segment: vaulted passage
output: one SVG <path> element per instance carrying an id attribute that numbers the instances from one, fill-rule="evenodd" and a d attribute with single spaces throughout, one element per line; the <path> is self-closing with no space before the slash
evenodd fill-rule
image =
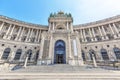
<path id="1" fill-rule="evenodd" d="M 57 40 L 59 41 L 56 41 L 54 51 L 54 63 L 57 64 L 65 64 L 66 62 L 66 55 L 65 51 L 66 53 L 65 48 L 65 42 L 61 40 Z"/>

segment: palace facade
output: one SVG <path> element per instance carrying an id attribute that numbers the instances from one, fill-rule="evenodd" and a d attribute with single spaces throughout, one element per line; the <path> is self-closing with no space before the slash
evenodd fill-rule
<path id="1" fill-rule="evenodd" d="M 50 14 L 50 16 L 48 20 L 49 25 L 43 25 L 28 23 L 3 16 L 0 16 L 0 62 L 11 62 L 15 63 L 24 62 L 27 56 L 28 58 L 28 62 L 37 64 L 38 65 L 60 64 L 80 65 L 84 65 L 84 63 L 88 61 L 88 62 L 93 60 L 94 57 L 96 61 L 111 61 L 115 60 L 119 61 L 120 59 L 120 15 L 109 18 L 102 20 L 90 23 L 83 24 L 77 25 L 73 25 L 73 18 L 71 14 L 67 14 L 61 11 L 55 14 Z"/>

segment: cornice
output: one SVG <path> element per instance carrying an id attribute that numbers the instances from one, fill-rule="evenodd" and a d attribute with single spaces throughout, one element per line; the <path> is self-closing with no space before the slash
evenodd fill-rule
<path id="1" fill-rule="evenodd" d="M 31 26 L 35 27 L 44 28 L 48 28 L 48 26 L 46 25 L 35 24 L 23 21 L 12 18 L 6 16 L 0 15 L 0 19 L 7 20 L 5 21 L 10 21 L 14 23 L 17 23 L 21 25 Z"/>
<path id="2" fill-rule="evenodd" d="M 73 25 L 75 29 L 76 28 L 87 27 L 91 27 L 89 26 L 93 27 L 99 25 L 103 25 L 108 23 L 113 22 L 116 20 L 116 21 L 120 20 L 120 15 L 116 15 L 118 16 L 115 16 L 104 19 L 93 22 L 82 24 L 77 25 Z"/>

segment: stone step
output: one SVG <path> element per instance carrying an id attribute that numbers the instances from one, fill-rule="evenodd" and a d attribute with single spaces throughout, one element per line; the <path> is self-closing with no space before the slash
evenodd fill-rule
<path id="1" fill-rule="evenodd" d="M 85 73 L 3 73 L 5 74 L 1 73 L 0 74 L 0 79 L 2 80 L 6 79 L 5 80 L 7 79 L 12 80 L 120 80 L 120 74 L 115 72 L 110 72 L 112 73 L 101 73 L 103 74 L 99 73 L 91 73 L 93 74 Z"/>
<path id="2" fill-rule="evenodd" d="M 93 72 L 97 72 L 95 71 L 100 72 L 108 72 L 111 70 L 105 70 L 101 68 L 93 68 L 86 66 L 73 66 L 65 64 L 61 64 L 63 65 L 49 65 L 45 66 L 47 65 L 39 66 L 35 66 L 37 65 L 32 66 L 28 66 L 25 68 L 22 67 L 11 71 L 12 72 L 35 72 L 39 73 L 37 72 L 42 73 L 50 73 L 48 72 L 52 73 L 50 72 L 55 73 L 66 73 L 64 72 L 72 73 L 85 72 L 89 72 L 87 73 Z"/>

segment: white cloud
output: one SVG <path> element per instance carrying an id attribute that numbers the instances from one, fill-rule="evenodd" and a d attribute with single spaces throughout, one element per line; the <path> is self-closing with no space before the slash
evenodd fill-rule
<path id="1" fill-rule="evenodd" d="M 74 7 L 75 21 L 76 24 L 80 23 L 81 20 L 81 23 L 85 23 L 87 22 L 94 21 L 105 18 L 112 16 L 114 16 L 120 14 L 120 0 L 76 0 L 76 2 L 74 2 L 72 7 Z"/>

